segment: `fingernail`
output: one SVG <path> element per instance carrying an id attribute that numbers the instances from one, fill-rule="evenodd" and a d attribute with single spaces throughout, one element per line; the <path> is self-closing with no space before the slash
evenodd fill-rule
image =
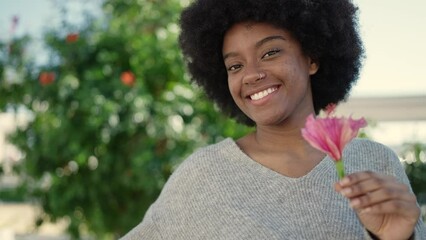
<path id="1" fill-rule="evenodd" d="M 350 188 L 346 188 L 342 190 L 341 193 L 342 195 L 347 196 L 352 192 L 352 189 Z"/>
<path id="2" fill-rule="evenodd" d="M 367 213 L 371 211 L 371 207 L 367 207 L 367 208 L 361 210 L 360 212 L 363 213 Z"/>
<path id="3" fill-rule="evenodd" d="M 346 185 L 350 183 L 350 182 L 349 178 L 346 177 L 344 178 L 340 181 L 340 185 Z"/>
<path id="4" fill-rule="evenodd" d="M 350 204 L 351 207 L 356 207 L 360 205 L 360 200 L 359 199 L 355 199 L 351 201 Z"/>

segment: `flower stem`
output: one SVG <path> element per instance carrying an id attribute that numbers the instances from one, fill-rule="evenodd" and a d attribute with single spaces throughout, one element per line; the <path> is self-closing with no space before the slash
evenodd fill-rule
<path id="1" fill-rule="evenodd" d="M 344 165 L 342 160 L 337 161 L 335 162 L 336 166 L 337 174 L 338 172 L 339 179 L 341 179 L 345 176 Z"/>

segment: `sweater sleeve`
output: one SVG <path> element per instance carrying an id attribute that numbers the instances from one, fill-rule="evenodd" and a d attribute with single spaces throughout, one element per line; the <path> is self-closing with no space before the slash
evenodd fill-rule
<path id="1" fill-rule="evenodd" d="M 391 157 L 392 161 L 392 163 L 391 164 L 394 170 L 394 173 L 398 180 L 405 184 L 411 188 L 411 186 L 408 177 L 405 172 L 404 168 L 396 154 L 392 153 L 393 157 Z M 409 239 L 420 240 L 426 240 L 426 229 L 425 225 L 422 220 L 421 215 L 415 227 L 414 235 Z"/>
<path id="2" fill-rule="evenodd" d="M 376 161 L 368 163 L 373 165 L 371 165 L 364 169 L 373 169 L 384 174 L 393 175 L 398 181 L 407 185 L 410 189 L 412 191 L 410 183 L 404 168 L 395 152 L 386 146 L 378 143 L 367 140 L 357 141 L 363 149 L 367 151 L 359 151 L 362 152 L 366 152 L 372 155 L 371 157 Z M 410 237 L 410 239 L 421 240 L 426 240 L 426 234 L 425 225 L 420 217 L 416 225 L 414 232 L 414 236 Z M 366 229 L 364 229 L 364 239 L 369 240 L 375 240 L 374 236 L 370 235 Z"/>
<path id="3" fill-rule="evenodd" d="M 122 236 L 121 240 L 161 240 L 162 238 L 159 230 L 158 229 L 153 216 L 155 202 L 148 210 L 145 215 L 143 221 L 129 232 L 123 237 Z"/>

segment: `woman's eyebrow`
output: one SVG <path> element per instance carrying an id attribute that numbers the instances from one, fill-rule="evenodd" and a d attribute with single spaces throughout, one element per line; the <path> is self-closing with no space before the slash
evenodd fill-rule
<path id="1" fill-rule="evenodd" d="M 263 39 L 256 43 L 256 45 L 255 45 L 257 48 L 266 43 L 270 41 L 278 39 L 286 41 L 286 40 L 283 36 L 277 35 L 272 35 L 274 36 L 269 36 Z"/>
<path id="2" fill-rule="evenodd" d="M 230 57 L 237 56 L 237 54 L 233 52 L 229 52 L 231 53 L 228 53 L 224 55 L 223 54 L 223 59 L 224 61 L 228 58 Z"/>
<path id="3" fill-rule="evenodd" d="M 286 41 L 286 40 L 283 36 L 277 35 L 272 35 L 274 36 L 269 36 L 259 41 L 255 44 L 255 47 L 258 48 L 264 44 L 270 41 L 277 40 L 277 39 L 280 40 Z M 231 52 L 224 55 L 223 56 L 223 60 L 225 60 L 230 57 L 236 56 L 237 54 L 233 52 Z"/>

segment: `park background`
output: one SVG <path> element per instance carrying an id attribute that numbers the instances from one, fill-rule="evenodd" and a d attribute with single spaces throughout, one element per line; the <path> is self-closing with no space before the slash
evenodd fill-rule
<path id="1" fill-rule="evenodd" d="M 173 169 L 195 148 L 218 141 L 225 137 L 237 137 L 249 130 L 222 116 L 197 88 L 190 84 L 176 41 L 179 31 L 177 23 L 180 10 L 191 1 L 181 0 L 73 0 L 69 1 L 51 0 L 0 0 L 0 239 L 65 239 L 74 238 L 97 239 L 117 239 L 141 220 L 146 209 L 155 199 Z M 426 73 L 423 57 L 426 53 L 425 2 L 421 0 L 412 0 L 403 3 L 396 0 L 355 0 L 360 8 L 361 33 L 365 43 L 367 56 L 359 81 L 347 102 L 338 108 L 340 113 L 366 117 L 371 125 L 361 134 L 390 146 L 397 152 L 406 168 L 421 203 L 426 205 Z"/>

